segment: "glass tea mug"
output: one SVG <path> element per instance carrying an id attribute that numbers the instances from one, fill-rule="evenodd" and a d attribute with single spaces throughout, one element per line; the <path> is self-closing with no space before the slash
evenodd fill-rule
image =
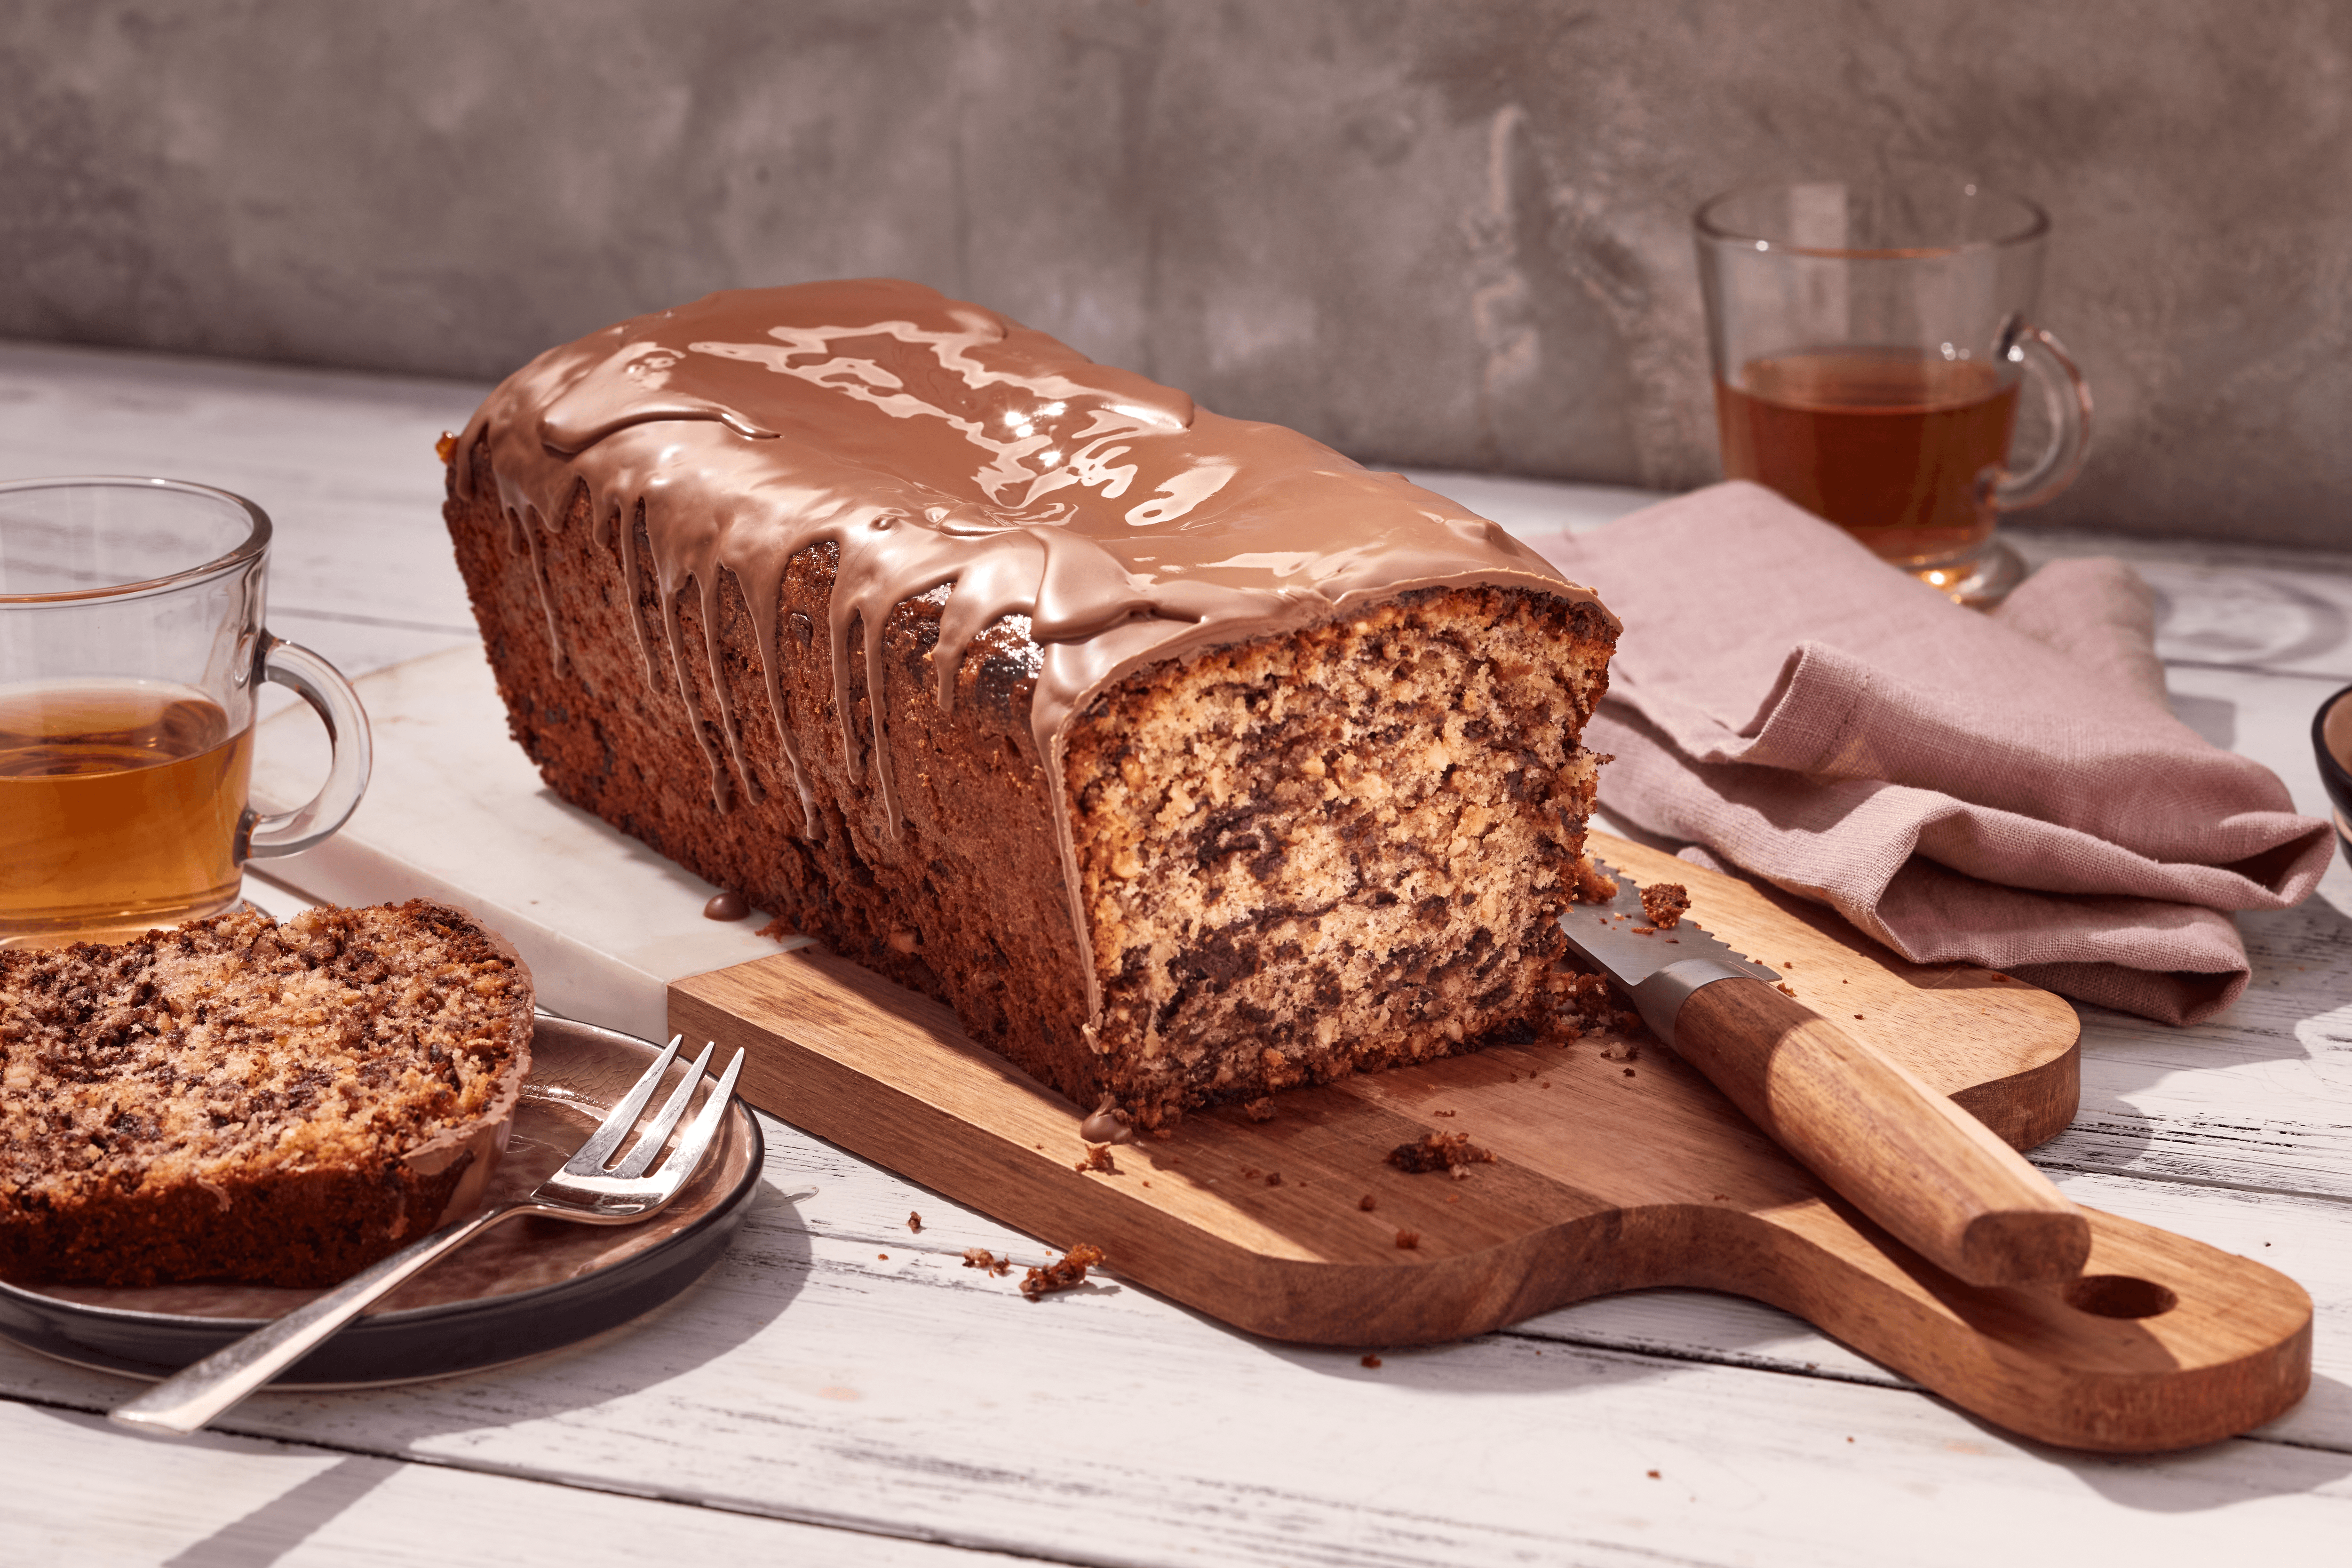
<path id="1" fill-rule="evenodd" d="M 210 487 L 165 479 L 109 477 L 34 479 L 0 484 L 0 947 L 118 939 L 222 912 L 239 902 L 245 861 L 310 849 L 338 830 L 357 805 L 370 775 L 371 748 L 366 717 L 350 683 L 320 656 L 270 636 L 262 624 L 270 521 L 252 501 Z M 292 688 L 326 723 L 332 749 L 329 776 L 315 798 L 294 811 L 257 816 L 247 800 L 257 685 L 265 679 Z"/>
<path id="2" fill-rule="evenodd" d="M 1874 188 L 1824 182 L 1762 185 L 1733 191 L 1704 204 L 1694 217 L 1726 477 L 1756 480 L 1845 529 L 1884 558 L 1966 603 L 1995 603 L 2022 576 L 2021 563 L 1996 536 L 2000 515 L 2053 500 L 2078 474 L 2087 447 L 2092 401 L 2082 375 L 2057 340 L 2033 321 L 2049 220 L 2035 204 L 1955 179 Z M 2012 468 L 2009 446 L 2026 381 L 2038 382 L 2052 437 L 2037 460 Z"/>

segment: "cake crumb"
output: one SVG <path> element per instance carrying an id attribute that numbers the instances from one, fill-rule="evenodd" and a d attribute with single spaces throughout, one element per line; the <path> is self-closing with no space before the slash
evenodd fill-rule
<path id="1" fill-rule="evenodd" d="M 1409 1173 L 1424 1173 L 1447 1170 L 1466 1176 L 1464 1167 L 1473 1163 L 1494 1163 L 1496 1157 L 1489 1151 L 1472 1143 L 1466 1133 L 1432 1132 L 1417 1142 L 1402 1144 L 1388 1153 L 1387 1163 Z"/>
<path id="2" fill-rule="evenodd" d="M 1686 886 L 1675 883 L 1660 883 L 1644 888 L 1640 895 L 1643 911 L 1655 928 L 1671 929 L 1677 925 L 1682 916 L 1691 906 Z"/>
<path id="3" fill-rule="evenodd" d="M 1653 1468 L 1646 1471 L 1647 1478 L 1654 1479 L 1660 1479 L 1660 1470 Z"/>
<path id="4" fill-rule="evenodd" d="M 1360 1211 L 1369 1213 L 1376 1210 L 1377 1206 L 1376 1200 L 1372 1194 L 1368 1194 L 1361 1197 L 1358 1205 Z"/>
<path id="5" fill-rule="evenodd" d="M 1432 1112 L 1433 1116 L 1442 1118 L 1452 1118 L 1457 1115 L 1457 1111 L 1447 1110 L 1441 1110 Z"/>
<path id="6" fill-rule="evenodd" d="M 963 1250 L 963 1267 L 978 1268 L 992 1277 L 1008 1274 L 1012 1266 L 1009 1259 L 999 1259 L 986 1248 L 972 1247 Z"/>
<path id="7" fill-rule="evenodd" d="M 1283 1184 L 1283 1180 L 1279 1172 L 1267 1173 L 1265 1184 L 1270 1187 L 1280 1187 Z"/>
<path id="8" fill-rule="evenodd" d="M 1779 991 L 1792 997 L 1796 994 L 1791 987 L 1784 983 L 1779 983 L 1776 987 Z"/>
<path id="9" fill-rule="evenodd" d="M 1588 856 L 1583 858 L 1576 869 L 1570 892 L 1573 901 L 1590 904 L 1606 904 L 1614 900 L 1619 893 L 1619 885 L 1613 879 L 1600 871 Z"/>
<path id="10" fill-rule="evenodd" d="M 1369 1369 L 1379 1369 L 1382 1364 L 1382 1360 L 1378 1354 L 1367 1352 L 1360 1357 L 1360 1365 Z"/>
<path id="11" fill-rule="evenodd" d="M 455 434 L 445 430 L 436 441 L 435 449 L 440 461 L 446 465 L 449 463 L 456 450 L 457 438 Z"/>
<path id="12" fill-rule="evenodd" d="M 1262 1123 L 1273 1120 L 1276 1112 L 1271 1096 L 1262 1096 L 1244 1104 L 1242 1110 L 1246 1118 L 1253 1122 Z"/>
<path id="13" fill-rule="evenodd" d="M 1629 1067 L 1622 1069 L 1623 1076 L 1630 1079 L 1636 1076 L 1635 1068 Z"/>
<path id="14" fill-rule="evenodd" d="M 759 929 L 754 934 L 780 942 L 800 934 L 782 916 L 779 915 Z"/>
<path id="15" fill-rule="evenodd" d="M 1159 1127 L 1151 1130 L 1150 1135 L 1156 1141 L 1166 1142 L 1171 1140 L 1173 1136 L 1172 1130 L 1165 1127 Z"/>
<path id="16" fill-rule="evenodd" d="M 1656 928 L 1647 925 L 1636 925 L 1629 928 L 1633 934 L 1650 936 L 1656 934 Z"/>
<path id="17" fill-rule="evenodd" d="M 1074 1165 L 1074 1169 L 1081 1173 L 1091 1172 L 1111 1174 L 1118 1173 L 1108 1145 L 1088 1145 L 1085 1156 Z"/>
<path id="18" fill-rule="evenodd" d="M 907 1224 L 910 1232 L 920 1233 L 923 1227 L 921 1218 L 919 1212 L 910 1211 Z"/>
<path id="19" fill-rule="evenodd" d="M 1254 1166 L 1246 1166 L 1239 1173 L 1244 1180 L 1255 1180 L 1262 1176 L 1264 1173 L 1260 1169 Z"/>
<path id="20" fill-rule="evenodd" d="M 1074 1289 L 1086 1281 L 1088 1267 L 1098 1267 L 1106 1261 L 1106 1254 L 1099 1248 L 1086 1242 L 1071 1246 L 1062 1259 L 1041 1268 L 1028 1268 L 1019 1288 L 1024 1296 L 1034 1302 L 1045 1295 Z"/>
<path id="21" fill-rule="evenodd" d="M 1398 1248 L 1410 1250 L 1418 1248 L 1421 1240 L 1420 1234 L 1416 1231 L 1406 1229 L 1398 1229 L 1395 1237 L 1395 1244 Z"/>

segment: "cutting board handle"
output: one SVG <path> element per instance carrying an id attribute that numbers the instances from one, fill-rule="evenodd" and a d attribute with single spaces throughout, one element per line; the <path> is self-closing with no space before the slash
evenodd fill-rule
<path id="1" fill-rule="evenodd" d="M 1969 1286 L 1944 1273 L 1843 1203 L 1822 1199 L 1761 1213 L 1726 1212 L 1745 1242 L 1723 1255 L 1729 1268 L 1701 1282 L 1750 1295 L 1795 1312 L 1863 1352 L 1890 1363 L 1951 1401 L 2026 1436 L 2064 1447 L 2117 1453 L 2186 1447 L 2239 1434 L 2279 1415 L 2303 1396 L 2310 1381 L 2312 1306 L 2308 1295 L 2290 1278 L 2253 1261 L 2132 1220 L 2084 1207 L 2092 1245 L 2084 1272 L 2075 1279 L 1995 1288 Z"/>

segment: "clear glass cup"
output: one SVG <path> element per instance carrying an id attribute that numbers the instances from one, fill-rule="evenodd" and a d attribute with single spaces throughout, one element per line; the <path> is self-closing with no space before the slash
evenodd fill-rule
<path id="1" fill-rule="evenodd" d="M 118 939 L 220 912 L 239 901 L 245 861 L 309 849 L 332 834 L 358 805 L 371 769 L 371 740 L 362 703 L 345 679 L 315 653 L 272 637 L 262 625 L 270 521 L 257 505 L 221 489 L 168 479 L 104 477 L 0 482 L 0 947 Z M 333 751 L 329 777 L 315 799 L 293 812 L 257 816 L 247 799 L 257 685 L 264 679 L 292 688 L 326 723 Z"/>
<path id="2" fill-rule="evenodd" d="M 2000 514 L 2048 502 L 2078 475 L 2087 448 L 2092 405 L 2085 381 L 2056 339 L 2033 321 L 2049 219 L 2033 203 L 1958 179 L 1873 188 L 1821 181 L 1738 189 L 1705 203 L 1694 216 L 1726 475 L 1760 482 L 1848 530 L 1881 556 L 1968 604 L 1995 603 L 2022 576 L 2021 563 L 1996 536 Z M 2028 378 L 2038 381 L 2051 434 L 2046 449 L 2021 468 L 2009 453 L 2021 395 Z"/>

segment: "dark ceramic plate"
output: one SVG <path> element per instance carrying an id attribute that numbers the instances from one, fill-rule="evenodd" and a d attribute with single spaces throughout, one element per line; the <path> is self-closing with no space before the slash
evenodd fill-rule
<path id="1" fill-rule="evenodd" d="M 750 1208 L 764 1154 L 756 1118 L 739 1100 L 727 1119 L 719 1146 L 693 1183 L 661 1215 L 641 1226 L 604 1227 L 532 1218 L 507 1222 L 410 1281 L 287 1372 L 271 1386 L 290 1389 L 346 1387 L 411 1381 L 479 1370 L 562 1348 L 628 1322 L 681 1293 L 719 1259 Z M 0 1336 L 54 1358 L 96 1370 L 156 1381 L 318 1295 L 315 1290 L 216 1283 L 134 1289 L 51 1285 L 36 1289 L 0 1282 Z M 646 1041 L 585 1025 L 541 1016 L 535 1033 L 532 1065 L 506 1157 L 492 1178 L 490 1197 L 521 1196 L 564 1161 L 658 1053 Z"/>

